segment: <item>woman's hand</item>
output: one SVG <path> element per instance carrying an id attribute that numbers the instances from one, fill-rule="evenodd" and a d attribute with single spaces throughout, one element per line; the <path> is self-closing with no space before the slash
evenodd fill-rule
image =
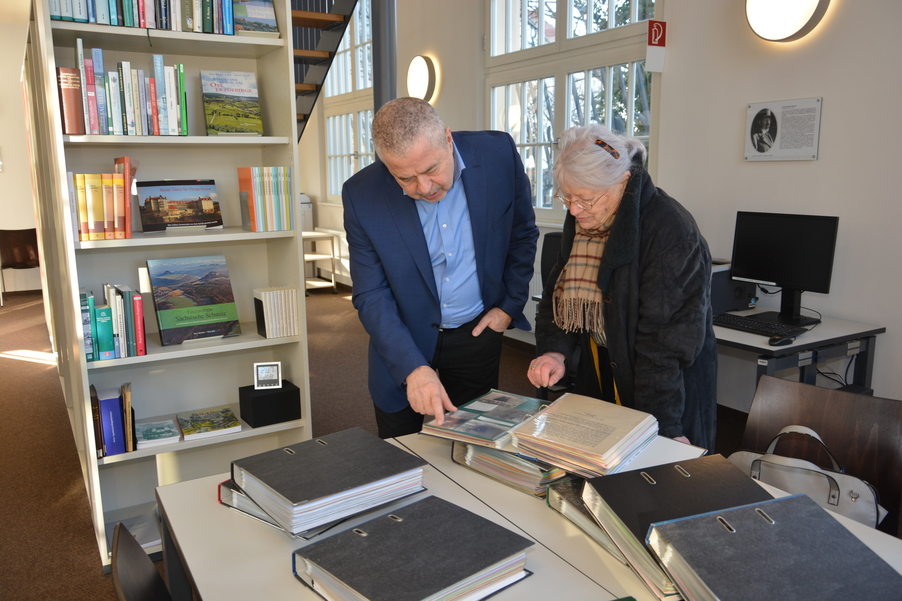
<path id="1" fill-rule="evenodd" d="M 560 353 L 551 352 L 538 357 L 531 362 L 527 372 L 527 376 L 530 382 L 538 388 L 547 387 L 551 386 L 560 380 L 566 374 L 565 356 Z"/>

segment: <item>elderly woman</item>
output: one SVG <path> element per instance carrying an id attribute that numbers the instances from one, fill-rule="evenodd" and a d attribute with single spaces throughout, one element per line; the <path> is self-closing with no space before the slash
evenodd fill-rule
<path id="1" fill-rule="evenodd" d="M 576 392 L 652 413 L 658 420 L 660 434 L 713 451 L 716 423 L 716 375 L 717 355 L 710 300 L 711 260 L 709 250 L 692 216 L 682 206 L 655 185 L 643 165 L 646 150 L 638 140 L 615 135 L 600 125 L 572 128 L 563 134 L 553 172 L 557 196 L 570 211 L 564 222 L 561 255 L 545 286 L 536 321 L 537 358 L 531 362 L 527 378 L 537 387 L 551 386 L 564 376 L 578 343 L 581 347 L 576 373 Z"/>

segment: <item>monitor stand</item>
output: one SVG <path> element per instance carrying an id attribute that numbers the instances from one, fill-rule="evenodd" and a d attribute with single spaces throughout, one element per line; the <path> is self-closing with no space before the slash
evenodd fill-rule
<path id="1" fill-rule="evenodd" d="M 801 290 L 793 289 L 783 287 L 781 294 L 781 308 L 780 312 L 772 311 L 757 313 L 747 316 L 753 319 L 764 322 L 781 324 L 800 327 L 806 327 L 820 323 L 820 319 L 812 316 L 804 316 L 800 314 L 801 306 Z"/>

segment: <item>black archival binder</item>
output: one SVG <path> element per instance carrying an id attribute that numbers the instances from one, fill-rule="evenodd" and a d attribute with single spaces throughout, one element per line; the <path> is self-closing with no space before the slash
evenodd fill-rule
<path id="1" fill-rule="evenodd" d="M 524 552 L 533 542 L 526 538 L 441 498 L 430 496 L 421 500 L 387 512 L 354 528 L 318 540 L 295 551 L 292 558 L 295 576 L 315 590 L 321 584 L 306 571 L 308 563 L 354 590 L 364 599 L 371 601 L 420 601 L 448 588 L 488 568 Z M 512 569 L 521 578 L 531 574 L 520 566 Z"/>
<path id="2" fill-rule="evenodd" d="M 639 541 L 644 543 L 650 523 L 669 520 L 771 499 L 774 497 L 720 454 L 594 478 L 586 482 L 586 488 L 592 488 Z M 584 491 L 583 498 L 591 510 L 592 505 L 586 497 L 588 491 Z"/>
<path id="3" fill-rule="evenodd" d="M 275 517 L 264 499 L 255 497 L 246 485 L 245 473 L 276 494 L 288 507 L 294 507 L 359 488 L 418 469 L 422 468 L 427 462 L 359 428 L 352 428 L 347 430 L 233 461 L 231 466 L 232 480 L 269 514 Z"/>
<path id="4" fill-rule="evenodd" d="M 798 495 L 651 525 L 649 533 L 649 546 L 670 574 L 686 599 L 733 601 L 756 601 L 762 599 L 822 600 L 829 599 L 893 600 L 902 598 L 902 576 L 827 512 L 805 495 Z"/>

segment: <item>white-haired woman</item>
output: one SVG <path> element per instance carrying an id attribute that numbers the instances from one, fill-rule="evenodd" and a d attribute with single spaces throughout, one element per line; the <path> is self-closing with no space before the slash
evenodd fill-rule
<path id="1" fill-rule="evenodd" d="M 643 164 L 646 151 L 639 140 L 617 136 L 599 124 L 569 129 L 563 134 L 554 168 L 556 195 L 570 211 L 564 222 L 561 255 L 545 286 L 536 321 L 537 358 L 531 362 L 527 376 L 535 387 L 548 387 L 562 378 L 578 344 L 582 349 L 576 372 L 576 392 L 649 412 L 658 419 L 660 434 L 713 450 L 716 424 L 716 380 L 717 354 L 710 303 L 711 259 L 707 245 L 690 213 L 653 183 Z"/>

